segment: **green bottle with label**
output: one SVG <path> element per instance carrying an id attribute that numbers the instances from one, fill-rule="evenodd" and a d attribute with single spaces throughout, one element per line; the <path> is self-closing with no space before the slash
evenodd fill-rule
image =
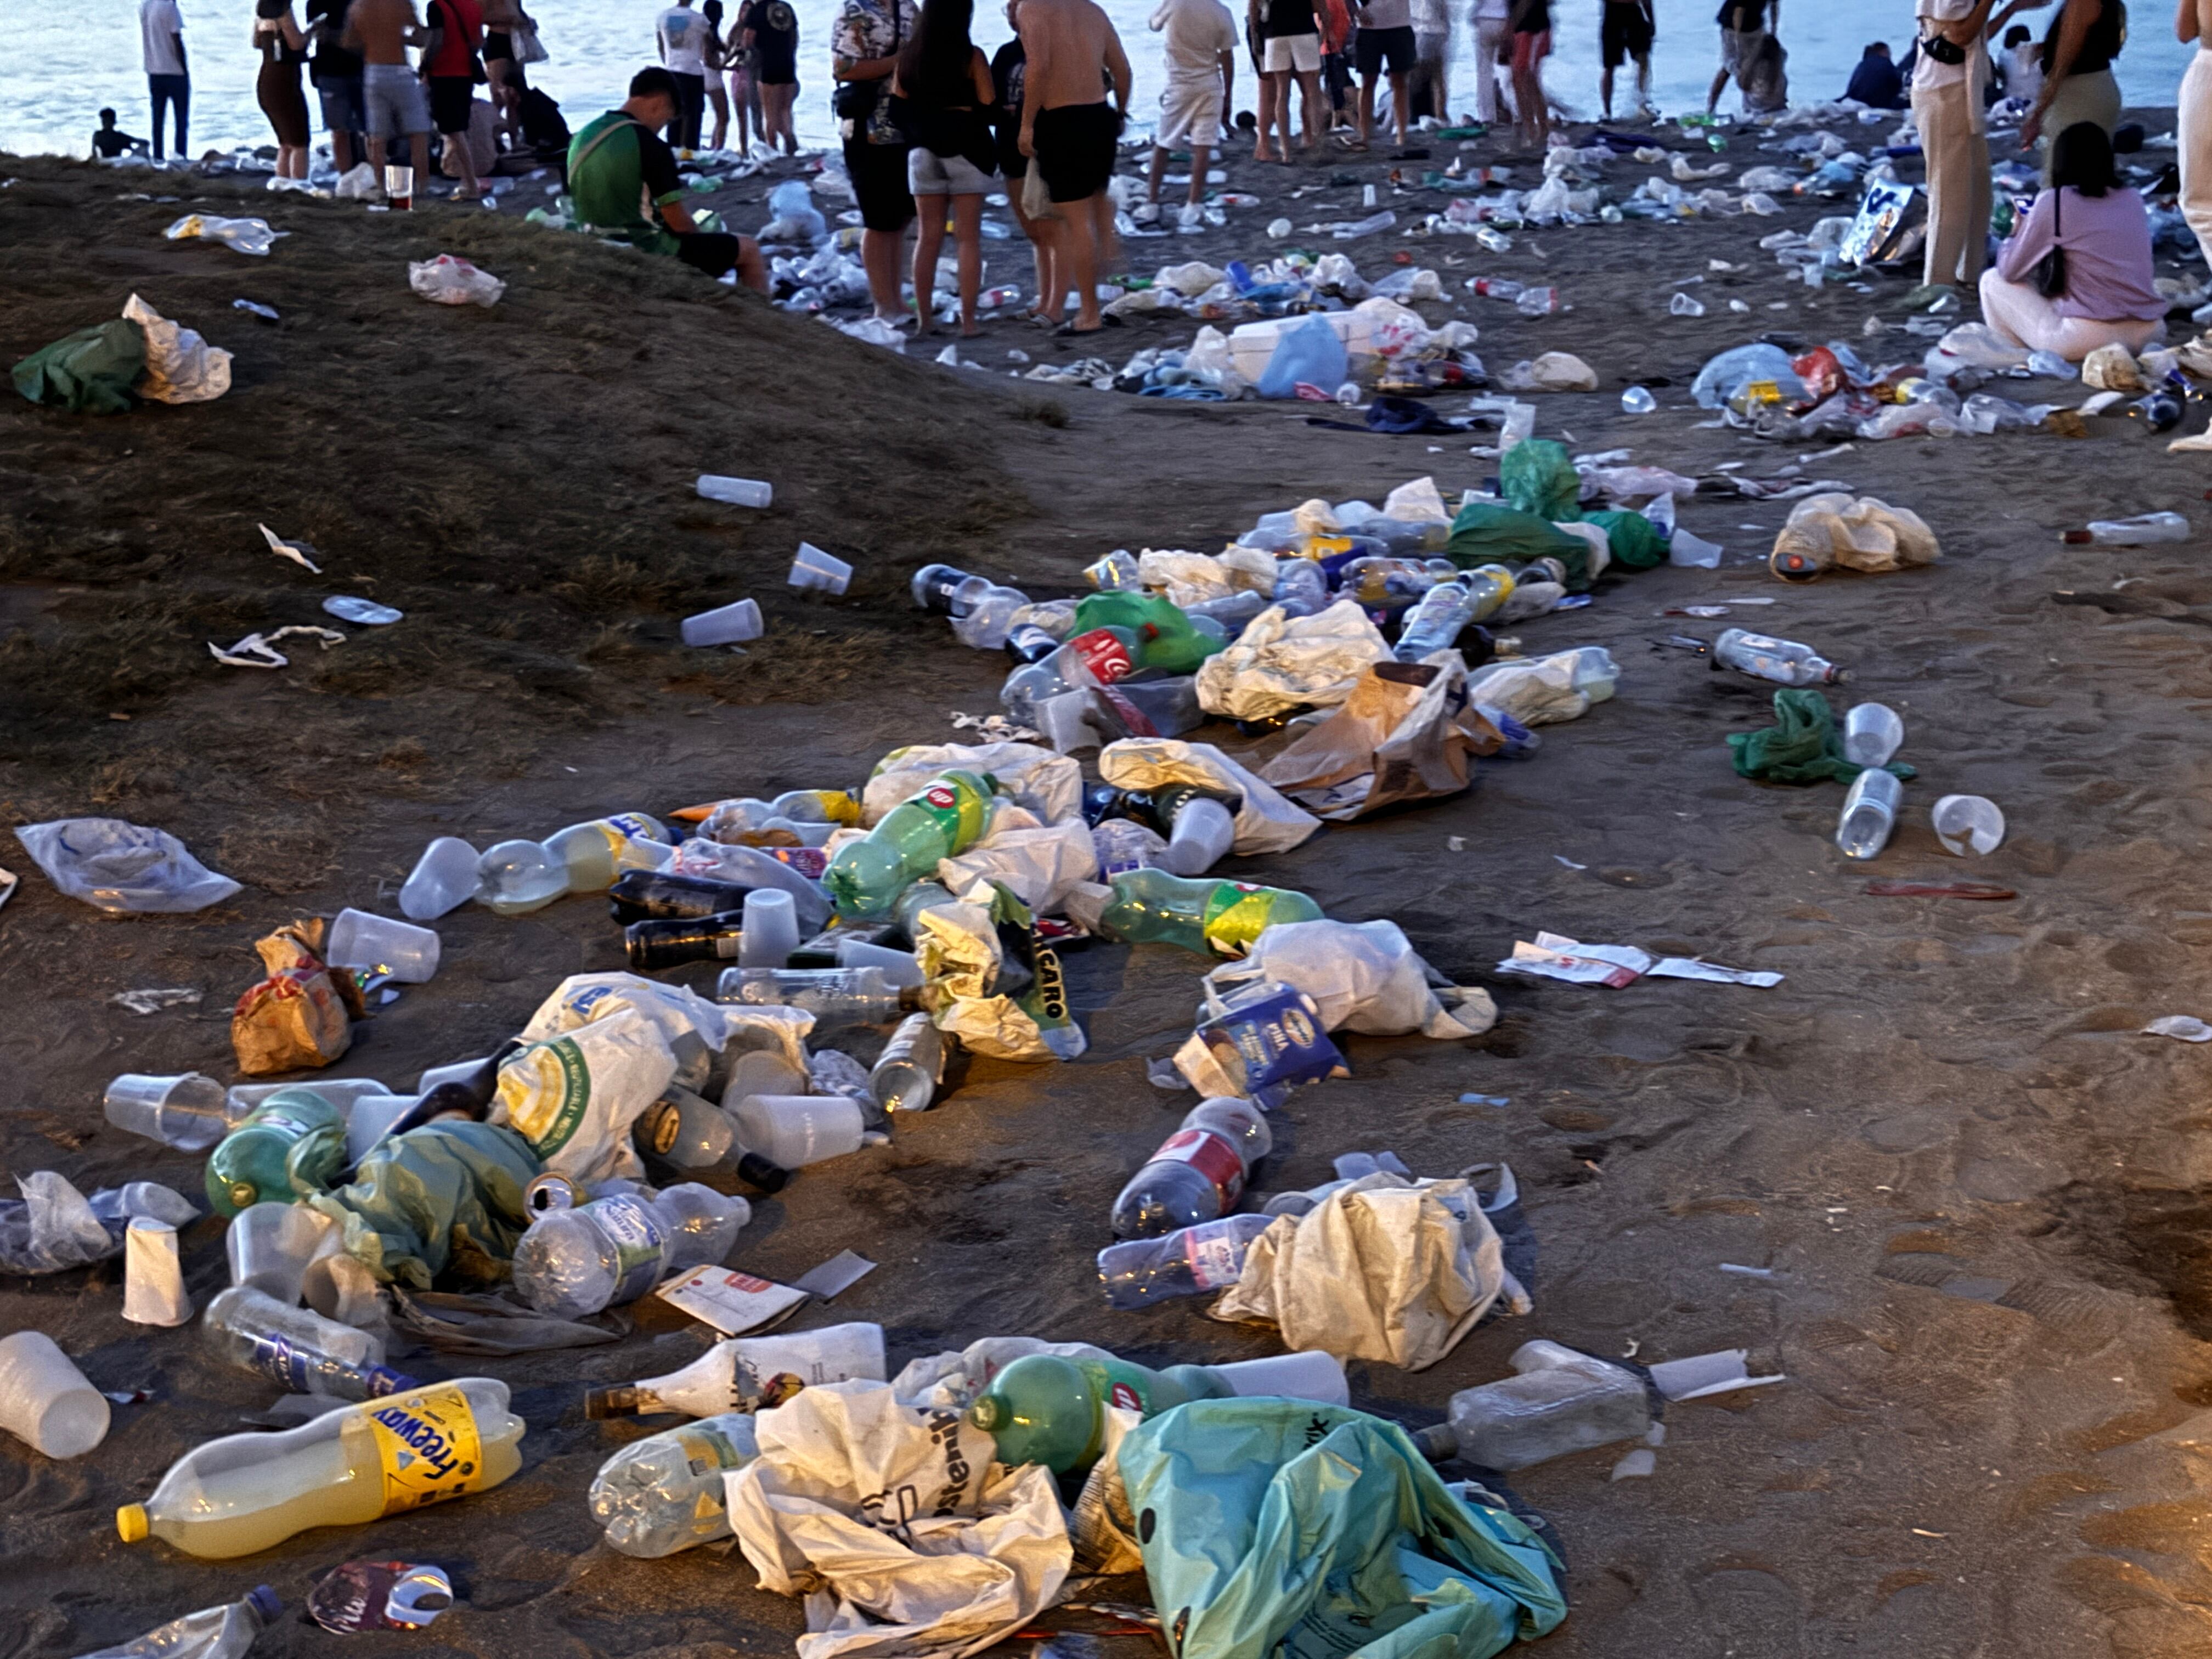
<path id="1" fill-rule="evenodd" d="M 840 919 L 884 916 L 911 884 L 935 874 L 939 861 L 963 851 L 984 835 L 997 782 L 989 775 L 957 769 L 947 771 L 884 816 L 866 837 L 843 845 L 830 860 L 822 878 Z"/>
<path id="2" fill-rule="evenodd" d="M 1228 1397 L 1236 1391 L 1212 1368 L 1184 1364 L 1157 1370 L 1122 1362 L 1078 1359 L 1048 1354 L 1030 1354 L 1010 1362 L 967 1409 L 968 1422 L 994 1437 L 1000 1460 L 1010 1465 L 1042 1462 L 1059 1474 L 1089 1467 L 1101 1453 L 1108 1405 L 1136 1410 L 1147 1419 L 1192 1400 Z"/>
<path id="3" fill-rule="evenodd" d="M 204 1188 L 216 1212 L 228 1219 L 258 1201 L 289 1201 L 326 1190 L 346 1163 L 347 1115 L 310 1087 L 286 1087 L 270 1094 L 215 1147 L 207 1164 Z"/>

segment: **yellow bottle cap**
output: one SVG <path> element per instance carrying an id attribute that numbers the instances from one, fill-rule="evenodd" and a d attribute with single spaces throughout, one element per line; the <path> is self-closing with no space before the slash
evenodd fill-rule
<path id="1" fill-rule="evenodd" d="M 150 1529 L 148 1514 L 143 1505 L 133 1504 L 118 1508 L 116 1517 L 118 1533 L 125 1543 L 136 1543 L 148 1538 Z"/>

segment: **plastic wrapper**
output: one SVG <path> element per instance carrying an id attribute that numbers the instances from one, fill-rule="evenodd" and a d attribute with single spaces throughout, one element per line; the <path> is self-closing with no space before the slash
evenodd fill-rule
<path id="1" fill-rule="evenodd" d="M 515 1247 L 530 1219 L 523 1191 L 539 1171 L 539 1163 L 523 1135 L 495 1123 L 442 1119 L 382 1140 L 362 1157 L 349 1183 L 303 1200 L 340 1224 L 343 1252 L 364 1264 L 379 1279 L 426 1291 L 440 1279 L 464 1287 L 490 1285 L 506 1279 Z"/>
<path id="2" fill-rule="evenodd" d="M 963 891 L 953 904 L 933 906 L 921 913 L 915 952 L 926 980 L 922 1000 L 939 1030 L 958 1038 L 963 1047 L 988 1057 L 1030 1062 L 1076 1059 L 1088 1044 L 1070 1009 L 1057 956 L 1036 933 L 1034 914 L 1003 885 L 980 881 Z"/>
<path id="3" fill-rule="evenodd" d="M 122 314 L 143 330 L 146 351 L 146 374 L 136 387 L 139 396 L 172 404 L 212 401 L 230 389 L 232 353 L 210 345 L 199 333 L 164 319 L 137 294 L 131 295 Z"/>
<path id="4" fill-rule="evenodd" d="M 1262 931 L 1242 961 L 1222 964 L 1208 973 L 1207 982 L 1218 991 L 1260 980 L 1291 985 L 1311 1000 L 1325 1030 L 1376 1035 L 1419 1034 L 1443 1040 L 1479 1036 L 1494 1025 L 1498 1012 L 1489 994 L 1480 988 L 1451 986 L 1431 970 L 1395 923 L 1383 919 L 1357 924 L 1325 920 L 1279 925 Z"/>
<path id="5" fill-rule="evenodd" d="M 666 1041 L 678 1065 L 674 1081 L 696 1092 L 704 1085 L 714 1059 L 728 1044 L 731 1011 L 685 988 L 659 982 L 623 971 L 572 975 L 562 981 L 531 1017 L 519 1035 L 526 1041 L 538 1042 L 555 1037 L 592 1023 L 634 1012 L 653 1024 Z"/>
<path id="6" fill-rule="evenodd" d="M 1592 703 L 1610 697 L 1618 671 L 1606 673 L 1585 654 L 1595 650 L 1610 669 L 1610 659 L 1600 648 L 1589 647 L 1539 659 L 1493 662 L 1471 672 L 1468 682 L 1469 696 L 1482 708 L 1501 710 L 1528 727 L 1572 720 L 1587 713 Z"/>
<path id="7" fill-rule="evenodd" d="M 320 917 L 298 921 L 256 941 L 267 975 L 247 989 L 234 1007 L 230 1035 L 240 1070 L 251 1076 L 325 1066 L 347 1052 L 351 1042 L 350 1019 L 364 1016 L 357 981 L 348 972 L 330 969 L 320 958 L 325 924 Z"/>
<path id="8" fill-rule="evenodd" d="M 176 1227 L 188 1224 L 201 1212 L 173 1189 L 151 1182 L 134 1182 L 121 1188 L 100 1189 L 88 1200 L 75 1185 L 55 1171 L 37 1171 L 16 1179 L 21 1200 L 0 1200 L 0 1273 L 37 1276 L 70 1270 L 120 1254 L 130 1220 L 142 1215 Z"/>
<path id="9" fill-rule="evenodd" d="M 1932 562 L 1941 556 L 1936 534 L 1917 514 L 1867 495 L 1855 499 L 1843 493 L 1824 493 L 1806 497 L 1796 502 L 1775 541 L 1774 558 L 1802 561 L 1804 568 L 1817 573 L 1838 566 L 1868 573 L 1881 573 Z"/>
<path id="10" fill-rule="evenodd" d="M 1235 719 L 1255 720 L 1306 706 L 1333 707 L 1347 698 L 1370 664 L 1391 659 L 1389 644 L 1357 603 L 1346 599 L 1312 616 L 1291 618 L 1279 606 L 1255 617 L 1236 641 L 1203 663 L 1196 673 L 1200 703 L 1209 712 Z"/>
<path id="11" fill-rule="evenodd" d="M 1079 763 L 1045 747 L 1029 743 L 1008 742 L 981 744 L 921 744 L 894 749 L 878 762 L 862 795 L 862 823 L 870 828 L 948 769 L 962 769 L 993 776 L 1001 793 L 1032 811 L 1045 823 L 1060 823 L 1080 817 L 1082 773 Z"/>
<path id="12" fill-rule="evenodd" d="M 2080 368 L 2082 384 L 2092 389 L 2139 393 L 2148 389 L 2136 361 L 2125 347 L 2116 343 L 2108 343 L 2087 354 Z"/>
<path id="13" fill-rule="evenodd" d="M 1389 662 L 1371 665 L 1348 699 L 1331 716 L 1305 731 L 1264 765 L 1260 775 L 1322 818 L 1346 821 L 1397 803 L 1455 793 L 1468 786 L 1471 756 L 1494 754 L 1504 746 L 1502 736 L 1469 701 L 1464 663 L 1456 651 L 1444 651 L 1419 664 Z"/>
<path id="14" fill-rule="evenodd" d="M 207 870 L 178 839 L 167 832 L 113 818 L 72 818 L 24 825 L 15 833 L 27 854 L 64 896 L 80 899 L 112 915 L 188 913 L 228 899 L 241 890 L 240 884 Z"/>
<path id="15" fill-rule="evenodd" d="M 506 283 L 461 257 L 441 254 L 430 260 L 409 262 L 409 285 L 415 294 L 432 302 L 450 306 L 473 305 L 487 307 L 495 305 L 506 289 Z"/>
<path id="16" fill-rule="evenodd" d="M 1549 350 L 1505 372 L 1499 382 L 1504 390 L 1519 392 L 1587 392 L 1597 391 L 1598 379 L 1595 370 L 1583 360 L 1571 353 Z"/>
<path id="17" fill-rule="evenodd" d="M 642 1178 L 643 1166 L 630 1142 L 633 1122 L 665 1092 L 677 1074 L 676 1058 L 657 1024 L 641 1012 L 627 1011 L 521 1048 L 501 1065 L 489 1121 L 518 1132 L 548 1171 L 584 1183 L 615 1177 Z"/>
<path id="18" fill-rule="evenodd" d="M 270 254 L 275 240 L 289 233 L 274 231 L 265 220 L 254 217 L 230 218 L 193 212 L 172 222 L 162 234 L 167 240 L 206 239 L 218 240 L 241 254 L 262 257 Z"/>
<path id="19" fill-rule="evenodd" d="M 1132 738 L 1106 745 L 1098 757 L 1099 773 L 1103 781 L 1123 789 L 1141 790 L 1168 784 L 1187 784 L 1242 797 L 1235 819 L 1232 852 L 1241 856 L 1285 852 L 1304 843 L 1322 828 L 1320 820 L 1291 801 L 1268 782 L 1212 745 L 1170 738 Z"/>
<path id="20" fill-rule="evenodd" d="M 1074 884 L 1096 879 L 1100 867 L 1091 830 L 1079 817 L 1073 821 L 1030 829 L 994 830 L 982 841 L 958 855 L 941 860 L 937 876 L 950 891 L 964 891 L 980 878 L 1002 884 L 1035 913 L 1054 915 Z"/>

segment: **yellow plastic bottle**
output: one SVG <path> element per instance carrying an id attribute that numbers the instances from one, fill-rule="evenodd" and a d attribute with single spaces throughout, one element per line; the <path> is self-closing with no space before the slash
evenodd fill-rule
<path id="1" fill-rule="evenodd" d="M 508 1385 L 491 1378 L 473 1377 L 438 1383 L 330 1413 L 283 1433 L 246 1433 L 207 1442 L 176 1462 L 146 1504 L 125 1505 L 117 1512 L 118 1534 L 129 1544 L 155 1534 L 193 1556 L 216 1560 L 267 1550 L 298 1532 L 320 1526 L 355 1525 L 501 1485 L 520 1468 L 519 1444 L 527 1425 L 508 1411 Z"/>

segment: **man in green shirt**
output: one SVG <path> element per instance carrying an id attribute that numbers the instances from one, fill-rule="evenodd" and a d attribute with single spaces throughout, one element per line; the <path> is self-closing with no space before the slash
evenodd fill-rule
<path id="1" fill-rule="evenodd" d="M 750 237 L 697 230 L 682 203 L 684 192 L 672 150 L 658 134 L 674 117 L 679 93 L 671 71 L 657 66 L 640 70 L 632 81 L 626 103 L 589 123 L 574 137 L 568 155 L 568 191 L 580 222 L 602 234 L 622 238 L 647 252 L 672 255 L 716 278 L 734 270 L 745 285 L 765 295 L 769 290 L 767 268 L 757 243 Z"/>

